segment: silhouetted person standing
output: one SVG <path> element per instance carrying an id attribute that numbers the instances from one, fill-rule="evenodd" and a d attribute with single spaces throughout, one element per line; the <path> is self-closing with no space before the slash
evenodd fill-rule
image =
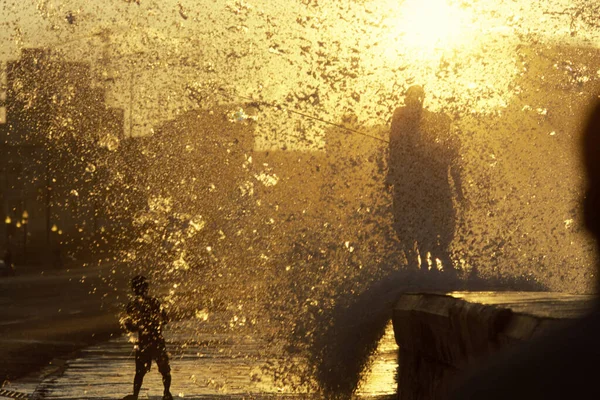
<path id="1" fill-rule="evenodd" d="M 455 400 L 480 399 L 490 400 L 501 399 L 545 400 L 552 399 L 600 399 L 600 385 L 598 381 L 600 361 L 600 308 L 598 302 L 590 314 L 557 331 L 551 332 L 497 355 L 490 361 L 476 367 L 469 379 L 450 397 Z M 584 163 L 587 174 L 587 185 L 584 203 L 584 216 L 586 228 L 595 238 L 596 242 L 600 245 L 600 102 L 592 112 L 584 137 L 583 146 Z"/>
<path id="2" fill-rule="evenodd" d="M 137 332 L 138 337 L 135 360 L 136 364 L 136 372 L 134 380 L 133 395 L 125 398 L 128 399 L 137 400 L 146 373 L 150 371 L 152 359 L 155 361 L 162 376 L 164 388 L 163 400 L 172 400 L 170 389 L 171 380 L 169 360 L 163 335 L 162 328 L 168 321 L 167 314 L 157 299 L 148 295 L 148 282 L 144 276 L 138 275 L 131 280 L 134 297 L 127 305 L 127 316 L 125 320 L 125 328 L 131 332 Z"/>
<path id="3" fill-rule="evenodd" d="M 455 272 L 449 253 L 449 247 L 454 235 L 456 216 L 453 200 L 455 191 L 457 200 L 462 201 L 463 197 L 460 175 L 459 148 L 456 138 L 450 135 L 451 120 L 444 114 L 431 112 L 423 108 L 425 93 L 421 86 L 413 86 L 408 89 L 405 99 L 405 106 L 396 108 L 391 122 L 387 184 L 393 188 L 393 204 L 394 226 L 407 258 L 409 267 L 428 270 L 427 253 L 431 254 L 432 268 L 436 267 L 436 259 L 440 259 L 444 272 Z M 421 260 L 420 266 L 418 262 L 419 255 Z"/>

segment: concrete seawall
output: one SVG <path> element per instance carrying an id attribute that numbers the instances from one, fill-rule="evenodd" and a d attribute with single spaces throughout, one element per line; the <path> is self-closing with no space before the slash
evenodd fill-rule
<path id="1" fill-rule="evenodd" d="M 528 340 L 546 331 L 560 326 L 568 321 L 581 316 L 591 309 L 596 297 L 546 292 L 454 292 L 446 294 L 436 293 L 414 293 L 401 295 L 393 311 L 394 334 L 399 348 L 398 397 L 402 400 L 443 399 L 463 372 L 500 349 Z"/>

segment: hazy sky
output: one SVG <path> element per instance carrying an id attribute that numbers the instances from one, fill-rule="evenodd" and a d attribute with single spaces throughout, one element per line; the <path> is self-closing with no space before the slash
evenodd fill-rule
<path id="1" fill-rule="evenodd" d="M 434 109 L 444 107 L 450 98 L 461 98 L 455 106 L 466 112 L 490 112 L 507 105 L 511 95 L 509 88 L 517 72 L 514 50 L 520 43 L 535 40 L 551 43 L 583 43 L 587 46 L 599 46 L 600 32 L 571 17 L 577 1 L 557 0 L 534 2 L 527 0 L 404 0 L 341 1 L 287 0 L 224 1 L 212 0 L 140 0 L 140 4 L 123 0 L 41 0 L 36 2 L 0 0 L 0 61 L 17 58 L 22 47 L 51 47 L 71 60 L 91 60 L 100 78 L 97 83 L 107 86 L 110 104 L 133 110 L 134 134 L 147 134 L 151 128 L 187 109 L 200 106 L 209 107 L 212 101 L 231 101 L 213 92 L 241 95 L 276 103 L 326 120 L 338 121 L 343 114 L 356 113 L 360 121 L 372 125 L 386 124 L 404 89 L 414 83 L 424 84 L 428 92 L 428 106 Z M 259 117 L 257 147 L 266 148 L 292 145 L 301 148 L 319 147 L 321 124 L 280 111 L 264 110 Z M 202 105 L 189 97 L 189 87 L 202 96 Z M 599 3 L 588 1 L 588 7 Z"/>

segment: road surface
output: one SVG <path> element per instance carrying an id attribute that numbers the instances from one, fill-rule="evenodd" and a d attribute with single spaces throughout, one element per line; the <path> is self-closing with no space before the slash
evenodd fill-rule
<path id="1" fill-rule="evenodd" d="M 118 332 L 118 326 L 115 312 L 112 305 L 116 304 L 117 296 L 122 296 L 127 286 L 127 279 L 117 273 L 113 274 L 111 265 L 107 264 L 101 266 L 59 270 L 45 269 L 38 267 L 20 267 L 17 276 L 0 278 L 0 383 L 20 377 L 45 364 L 58 355 L 64 354 L 98 341 L 108 339 L 112 333 Z"/>
<path id="2" fill-rule="evenodd" d="M 255 336 L 234 329 L 223 332 L 223 323 L 229 316 L 217 314 L 209 315 L 207 319 L 193 319 L 171 323 L 165 333 L 170 354 L 173 380 L 172 391 L 175 398 L 198 399 L 264 399 L 269 398 L 320 399 L 318 395 L 309 394 L 304 387 L 284 383 L 275 376 L 287 370 L 286 366 L 299 361 L 286 356 L 282 349 Z M 121 336 L 109 341 L 86 348 L 73 358 L 55 361 L 55 365 L 48 367 L 41 373 L 13 382 L 4 388 L 34 395 L 34 398 L 71 400 L 94 399 L 120 399 L 131 392 L 134 372 L 134 355 L 133 344 L 127 336 Z M 395 375 L 397 350 L 391 324 L 372 359 L 373 363 L 363 379 L 357 398 L 390 398 L 396 391 Z M 160 375 L 154 365 L 145 379 L 140 399 L 161 399 L 162 385 Z M 287 382 L 297 381 L 293 375 L 287 375 Z"/>

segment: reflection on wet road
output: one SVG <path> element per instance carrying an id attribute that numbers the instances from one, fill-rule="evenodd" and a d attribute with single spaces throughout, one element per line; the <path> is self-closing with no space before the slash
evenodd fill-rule
<path id="1" fill-rule="evenodd" d="M 318 395 L 308 393 L 302 386 L 292 387 L 281 382 L 276 375 L 288 370 L 285 366 L 300 361 L 285 354 L 281 346 L 251 335 L 234 331 L 224 332 L 217 316 L 213 315 L 207 321 L 189 320 L 172 323 L 165 335 L 169 346 L 173 379 L 172 392 L 176 398 L 217 398 L 230 399 L 303 398 L 320 399 Z M 7 388 L 17 389 L 22 392 L 34 393 L 44 399 L 119 399 L 131 392 L 134 372 L 134 354 L 133 345 L 125 335 L 114 340 L 85 349 L 77 357 L 67 361 L 60 372 L 44 377 L 30 378 L 12 384 Z M 397 349 L 390 324 L 373 357 L 357 390 L 356 398 L 388 398 L 396 392 L 395 373 L 397 365 Z M 150 373 L 146 375 L 140 399 L 160 399 L 162 394 L 162 384 L 160 375 L 154 364 Z M 293 377 L 287 376 L 287 382 L 298 381 Z"/>

